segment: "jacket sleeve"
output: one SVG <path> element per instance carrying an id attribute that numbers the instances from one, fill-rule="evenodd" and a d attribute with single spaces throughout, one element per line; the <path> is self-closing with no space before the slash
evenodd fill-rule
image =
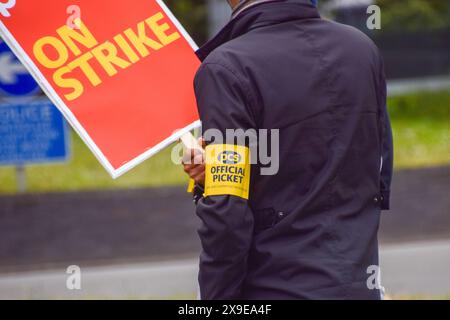
<path id="1" fill-rule="evenodd" d="M 387 105 L 387 88 L 383 62 L 381 64 L 380 79 L 380 106 L 381 110 L 380 117 L 381 127 L 382 158 L 380 188 L 381 198 L 381 210 L 390 210 L 390 191 L 393 172 L 393 160 L 394 156 L 393 151 L 393 138 L 391 125 Z"/>
<path id="2" fill-rule="evenodd" d="M 199 282 L 202 299 L 239 299 L 247 272 L 247 264 L 248 254 L 253 235 L 253 214 L 246 199 L 238 196 L 225 194 L 221 195 L 206 196 L 198 201 L 196 211 L 203 224 L 198 231 L 203 249 L 200 258 Z M 250 110 L 246 87 L 239 79 L 235 72 L 223 65 L 210 63 L 202 65 L 196 76 L 195 83 L 195 89 L 198 107 L 203 128 L 203 134 L 212 129 L 222 134 L 224 141 L 209 141 L 206 134 L 206 144 L 225 144 L 225 134 L 227 129 L 245 129 L 254 128 L 255 124 Z"/>

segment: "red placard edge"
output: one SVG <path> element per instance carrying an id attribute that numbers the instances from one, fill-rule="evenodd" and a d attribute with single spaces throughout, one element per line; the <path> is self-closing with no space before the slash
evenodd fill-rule
<path id="1" fill-rule="evenodd" d="M 80 137 L 111 176 L 114 180 L 119 177 L 151 157 L 173 143 L 179 140 L 185 134 L 201 126 L 200 119 L 182 129 L 178 130 L 169 137 L 140 155 L 136 157 L 120 167 L 115 169 L 92 139 L 84 128 L 64 102 L 59 96 L 28 55 L 2 22 L 0 20 L 0 35 L 21 62 L 27 69 L 53 104 L 57 107 Z M 155 0 L 157 2 L 191 46 L 194 51 L 198 51 L 198 47 L 191 37 L 165 4 L 162 0 Z"/>

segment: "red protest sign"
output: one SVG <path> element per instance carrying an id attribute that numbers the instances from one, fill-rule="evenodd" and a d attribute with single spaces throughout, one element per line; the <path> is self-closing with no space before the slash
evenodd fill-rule
<path id="1" fill-rule="evenodd" d="M 116 178 L 178 139 L 185 133 L 199 125 L 192 82 L 195 73 L 200 63 L 194 52 L 196 45 L 161 0 L 134 0 L 129 2 L 102 0 L 44 0 L 36 1 L 14 0 L 1 0 L 0 5 L 0 32 L 2 37 L 39 83 L 46 93 L 112 176 Z"/>

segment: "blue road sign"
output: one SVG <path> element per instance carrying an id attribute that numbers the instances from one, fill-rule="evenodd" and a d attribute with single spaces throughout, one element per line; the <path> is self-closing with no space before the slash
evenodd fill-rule
<path id="1" fill-rule="evenodd" d="M 4 94 L 4 95 L 16 97 L 33 95 L 40 92 L 38 84 L 36 82 L 21 63 L 16 57 L 3 40 L 0 40 L 0 92 Z"/>
<path id="2" fill-rule="evenodd" d="M 66 122 L 57 108 L 48 99 L 40 99 L 36 101 L 24 103 L 12 103 L 0 104 L 0 165 L 20 165 L 67 161 L 69 156 L 70 137 Z"/>

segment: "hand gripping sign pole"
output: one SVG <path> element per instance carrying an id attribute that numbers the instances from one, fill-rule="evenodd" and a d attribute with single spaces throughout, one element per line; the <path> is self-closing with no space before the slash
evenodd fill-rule
<path id="1" fill-rule="evenodd" d="M 113 178 L 118 177 L 196 128 L 200 126 L 192 82 L 200 63 L 194 52 L 197 46 L 161 0 L 135 0 L 131 2 L 100 0 L 42 0 L 38 1 L 12 0 L 8 1 L 0 0 L 0 35 L 32 74 L 46 94 L 58 108 Z M 75 7 L 79 8 L 78 17 L 69 25 L 68 13 Z"/>
<path id="2" fill-rule="evenodd" d="M 189 132 L 185 134 L 180 138 L 182 145 L 183 143 L 183 159 L 185 158 L 189 159 L 190 162 L 191 160 L 191 150 L 197 153 L 199 153 L 204 154 L 205 152 L 203 148 L 199 143 L 197 139 Z M 193 192 L 195 184 L 195 181 L 191 178 L 188 185 L 187 190 L 189 193 Z"/>

